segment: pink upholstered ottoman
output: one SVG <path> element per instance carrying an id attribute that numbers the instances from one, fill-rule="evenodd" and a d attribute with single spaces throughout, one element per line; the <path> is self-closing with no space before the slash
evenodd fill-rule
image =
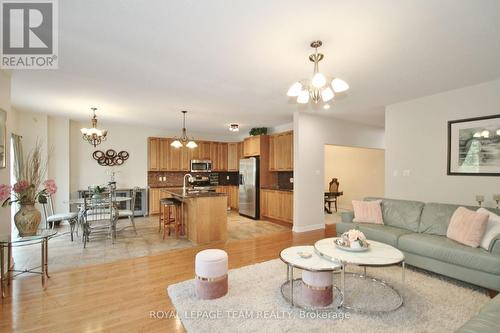
<path id="1" fill-rule="evenodd" d="M 195 282 L 195 288 L 197 296 L 201 299 L 214 299 L 224 296 L 228 290 L 228 279 L 227 275 L 228 269 L 228 256 L 225 251 L 218 249 L 208 249 L 197 253 L 195 260 L 195 271 L 196 275 Z"/>
<path id="2" fill-rule="evenodd" d="M 311 306 L 327 306 L 331 304 L 333 300 L 332 283 L 332 272 L 313 272 L 304 270 L 302 273 L 302 279 L 303 283 L 302 288 L 302 293 L 303 299 L 305 303 Z"/>

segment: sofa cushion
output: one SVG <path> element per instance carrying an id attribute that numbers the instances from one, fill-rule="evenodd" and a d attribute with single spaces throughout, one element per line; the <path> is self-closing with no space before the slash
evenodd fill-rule
<path id="1" fill-rule="evenodd" d="M 488 221 L 489 215 L 469 210 L 463 207 L 459 207 L 452 216 L 447 231 L 447 237 L 462 244 L 473 247 L 479 247 L 482 238 L 485 232 Z"/>
<path id="2" fill-rule="evenodd" d="M 398 248 L 403 251 L 434 259 L 448 263 L 493 274 L 500 275 L 500 255 L 493 254 L 480 248 L 472 248 L 458 243 L 445 237 L 436 235 L 412 233 L 412 234 L 401 235 L 398 241 Z"/>
<path id="3" fill-rule="evenodd" d="M 363 232 L 368 240 L 372 240 L 381 242 L 393 246 L 397 247 L 399 236 L 411 233 L 411 231 L 404 229 L 381 225 L 361 223 L 340 223 L 336 225 L 337 236 L 351 229 L 358 229 Z"/>
<path id="4" fill-rule="evenodd" d="M 417 201 L 401 200 L 370 197 L 364 199 L 368 201 L 377 200 L 382 200 L 382 213 L 384 224 L 395 227 L 409 230 L 417 232 L 419 227 L 420 217 L 425 203 Z"/>
<path id="5" fill-rule="evenodd" d="M 484 250 L 490 250 L 492 245 L 492 241 L 498 236 L 500 236 L 500 215 L 493 213 L 486 209 L 481 208 L 476 211 L 479 213 L 484 213 L 489 215 L 488 223 L 480 245 Z"/>
<path id="6" fill-rule="evenodd" d="M 384 224 L 382 216 L 381 204 L 381 200 L 367 201 L 352 200 L 352 204 L 354 212 L 354 217 L 353 222 L 360 223 L 371 223 L 383 225 Z"/>
<path id="7" fill-rule="evenodd" d="M 447 233 L 448 226 L 451 218 L 453 214 L 460 205 L 449 204 L 435 203 L 427 203 L 424 207 L 422 213 L 418 230 L 418 232 L 422 233 L 438 235 L 445 236 Z M 468 206 L 461 206 L 475 211 L 478 207 Z"/>

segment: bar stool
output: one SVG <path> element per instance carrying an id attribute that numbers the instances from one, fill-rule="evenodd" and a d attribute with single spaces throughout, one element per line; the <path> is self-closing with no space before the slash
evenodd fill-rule
<path id="1" fill-rule="evenodd" d="M 160 229 L 163 222 L 163 238 L 164 240 L 167 233 L 169 237 L 171 233 L 171 229 L 174 229 L 175 234 L 177 239 L 182 231 L 182 202 L 176 199 L 168 198 L 170 199 L 163 199 L 160 203 Z"/>

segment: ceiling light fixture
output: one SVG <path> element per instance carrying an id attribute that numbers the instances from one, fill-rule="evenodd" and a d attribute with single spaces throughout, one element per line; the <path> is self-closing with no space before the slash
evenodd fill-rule
<path id="1" fill-rule="evenodd" d="M 199 146 L 196 143 L 192 138 L 188 138 L 185 124 L 185 120 L 187 111 L 181 111 L 183 115 L 183 126 L 181 136 L 180 138 L 174 138 L 174 141 L 170 144 L 175 148 L 180 148 L 185 145 L 188 148 L 193 149 Z"/>
<path id="2" fill-rule="evenodd" d="M 97 119 L 95 111 L 98 109 L 94 107 L 91 108 L 91 109 L 93 113 L 93 118 L 92 116 L 91 123 L 92 127 L 90 128 L 81 128 L 80 130 L 83 136 L 83 139 L 88 142 L 95 147 L 101 143 L 101 142 L 106 140 L 107 136 L 107 131 L 106 129 L 102 129 L 102 130 L 97 128 Z"/>
<path id="3" fill-rule="evenodd" d="M 319 72 L 319 63 L 324 57 L 323 53 L 318 53 L 318 48 L 322 46 L 322 42 L 318 40 L 311 43 L 310 46 L 315 49 L 315 53 L 309 56 L 309 60 L 314 63 L 313 75 L 312 79 L 304 79 L 294 83 L 290 87 L 287 93 L 288 96 L 293 97 L 297 97 L 296 101 L 300 104 L 306 104 L 311 100 L 316 104 L 321 101 L 325 103 L 330 101 L 335 97 L 335 93 L 340 93 L 349 89 L 349 86 L 346 82 L 339 78 L 328 78 Z M 329 107 L 325 107 L 327 110 Z"/>
<path id="4" fill-rule="evenodd" d="M 233 123 L 229 125 L 229 131 L 234 132 L 238 132 L 239 130 L 239 124 Z"/>

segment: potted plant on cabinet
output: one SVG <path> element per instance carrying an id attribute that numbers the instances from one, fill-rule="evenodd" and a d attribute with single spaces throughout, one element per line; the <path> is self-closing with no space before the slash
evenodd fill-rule
<path id="1" fill-rule="evenodd" d="M 0 185 L 0 200 L 3 200 L 2 207 L 15 203 L 19 203 L 20 207 L 19 211 L 14 215 L 14 222 L 18 230 L 21 237 L 36 235 L 41 219 L 41 212 L 34 206 L 37 202 L 43 204 L 47 203 L 49 196 L 56 193 L 57 189 L 55 181 L 50 179 L 43 181 L 47 168 L 47 163 L 41 159 L 41 146 L 38 144 L 27 157 L 26 162 L 21 171 L 18 182 L 12 186 L 4 184 Z"/>

